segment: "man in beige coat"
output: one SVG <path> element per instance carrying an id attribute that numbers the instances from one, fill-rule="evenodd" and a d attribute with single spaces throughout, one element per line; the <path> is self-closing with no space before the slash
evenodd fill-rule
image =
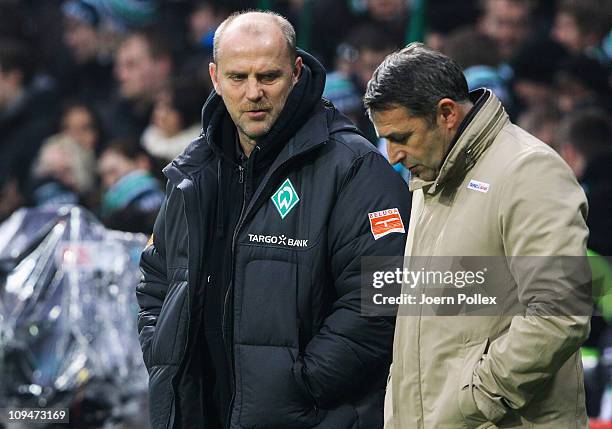
<path id="1" fill-rule="evenodd" d="M 525 310 L 515 317 L 507 314 L 440 316 L 420 310 L 403 317 L 401 305 L 395 333 L 393 360 L 385 401 L 385 429 L 504 428 L 587 428 L 580 348 L 589 331 L 589 311 L 571 311 L 552 301 L 562 301 L 580 287 L 575 282 L 548 264 L 535 262 L 526 276 L 512 257 L 581 257 L 586 254 L 588 231 L 585 222 L 587 207 L 585 196 L 567 164 L 549 147 L 510 122 L 500 102 L 490 90 L 482 89 L 469 93 L 461 70 L 452 60 L 417 43 L 387 57 L 370 80 L 364 101 L 379 136 L 386 139 L 390 162 L 400 162 L 412 172 L 413 203 L 405 256 L 450 257 L 481 256 L 501 258 L 511 285 L 505 293 Z M 576 292 L 577 299 L 588 301 L 587 295 Z"/>

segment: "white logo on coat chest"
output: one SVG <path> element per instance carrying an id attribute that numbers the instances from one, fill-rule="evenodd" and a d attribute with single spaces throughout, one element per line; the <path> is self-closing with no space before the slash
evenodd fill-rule
<path id="1" fill-rule="evenodd" d="M 468 189 L 473 190 L 484 193 L 488 193 L 490 186 L 490 184 L 472 179 L 469 183 L 467 187 Z"/>
<path id="2" fill-rule="evenodd" d="M 262 243 L 293 247 L 308 247 L 308 239 L 295 239 L 287 237 L 284 235 L 268 235 L 248 234 L 249 238 L 249 242 Z"/>

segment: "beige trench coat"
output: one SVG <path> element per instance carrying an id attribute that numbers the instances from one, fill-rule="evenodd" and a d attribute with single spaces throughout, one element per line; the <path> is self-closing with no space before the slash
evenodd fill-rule
<path id="1" fill-rule="evenodd" d="M 579 347 L 589 334 L 589 316 L 556 316 L 546 317 L 529 315 L 509 317 L 479 316 L 401 316 L 401 308 L 396 327 L 392 365 L 385 401 L 385 429 L 532 428 L 587 428 L 587 421 L 584 398 L 583 373 Z M 413 194 L 413 205 L 405 255 L 461 256 L 548 255 L 585 255 L 588 230 L 586 226 L 587 206 L 585 195 L 568 166 L 552 149 L 510 122 L 498 99 L 486 89 L 480 96 L 479 109 L 451 150 L 436 180 L 428 183 L 414 177 L 410 184 Z M 529 308 L 538 303 L 539 287 L 573 287 L 556 278 L 544 267 L 540 267 L 527 284 L 517 283 L 519 300 Z M 467 188 L 473 179 L 485 184 L 486 192 Z M 513 275 L 512 266 L 508 266 L 509 275 Z"/>

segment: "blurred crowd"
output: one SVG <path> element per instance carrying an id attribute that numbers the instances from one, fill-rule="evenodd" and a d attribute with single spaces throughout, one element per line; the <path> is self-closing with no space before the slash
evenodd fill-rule
<path id="1" fill-rule="evenodd" d="M 212 88 L 208 72 L 215 28 L 233 11 L 250 8 L 272 9 L 289 18 L 297 30 L 298 46 L 314 54 L 329 71 L 324 95 L 355 122 L 372 143 L 384 151 L 362 107 L 361 98 L 372 73 L 385 56 L 409 42 L 419 40 L 455 59 L 463 67 L 470 89 L 489 86 L 503 102 L 513 121 L 557 150 L 576 174 L 589 199 L 590 249 L 603 255 L 612 255 L 612 2 L 605 0 L 133 0 L 0 0 L 0 222 L 20 207 L 72 203 L 87 207 L 112 229 L 149 233 L 162 200 L 165 182 L 160 170 L 200 134 L 200 110 Z M 593 345 L 605 340 L 605 323 L 594 322 Z M 600 415 L 597 401 L 591 415 Z M 396 168 L 406 178 L 409 172 Z"/>
<path id="2" fill-rule="evenodd" d="M 0 221 L 19 207 L 74 202 L 93 210 L 111 229 L 149 232 L 164 194 L 161 169 L 200 134 L 200 110 L 211 89 L 207 65 L 211 61 L 214 30 L 232 11 L 248 8 L 273 9 L 288 17 L 297 29 L 298 45 L 314 54 L 329 70 L 324 95 L 357 123 L 366 136 L 384 152 L 362 107 L 361 98 L 372 72 L 387 54 L 411 41 L 420 40 L 456 59 L 464 69 L 470 88 L 485 86 L 493 89 L 517 123 L 559 151 L 591 196 L 592 249 L 608 256 L 611 252 L 610 225 L 610 193 L 611 103 L 610 66 L 612 61 L 611 2 L 603 0 L 319 0 L 47 0 L 0 0 Z"/>

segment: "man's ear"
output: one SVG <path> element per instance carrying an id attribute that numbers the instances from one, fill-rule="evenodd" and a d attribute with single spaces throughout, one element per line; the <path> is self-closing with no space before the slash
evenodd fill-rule
<path id="1" fill-rule="evenodd" d="M 209 74 L 214 88 L 216 92 L 220 95 L 220 90 L 218 81 L 217 76 L 217 67 L 215 63 L 210 61 L 209 66 Z"/>
<path id="2" fill-rule="evenodd" d="M 293 72 L 293 82 L 294 86 L 298 81 L 301 73 L 303 62 L 302 58 L 298 56 L 297 58 L 296 56 Z"/>
<path id="3" fill-rule="evenodd" d="M 442 98 L 438 103 L 436 109 L 436 121 L 438 125 L 445 129 L 450 130 L 456 128 L 459 124 L 461 120 L 460 107 L 457 102 L 449 98 Z"/>

